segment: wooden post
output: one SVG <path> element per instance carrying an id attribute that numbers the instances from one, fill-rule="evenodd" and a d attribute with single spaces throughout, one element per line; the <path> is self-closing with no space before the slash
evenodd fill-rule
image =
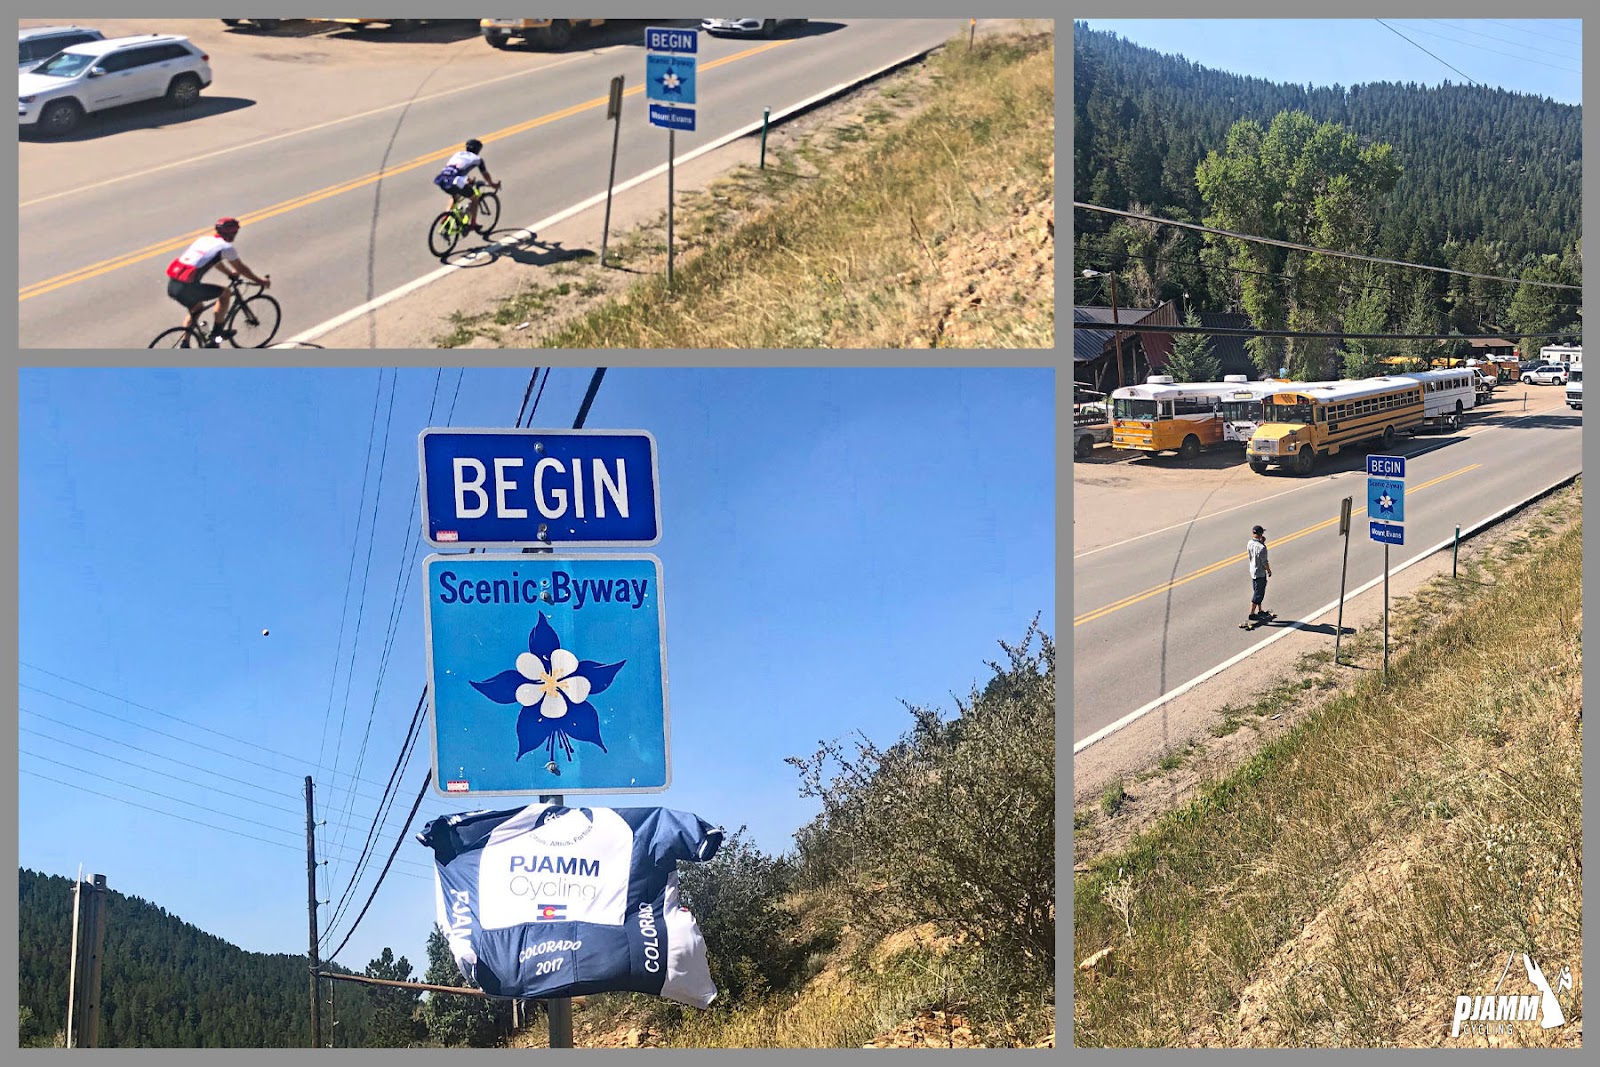
<path id="1" fill-rule="evenodd" d="M 313 805 L 313 781 L 311 776 L 306 776 L 304 782 L 305 788 L 309 942 L 308 956 L 309 964 L 310 1017 L 311 1035 L 310 1047 L 322 1048 L 321 1013 L 318 978 L 320 969 L 317 914 L 315 840 Z"/>
<path id="2" fill-rule="evenodd" d="M 73 951 L 70 978 L 66 1047 L 73 1048 L 99 1048 L 99 1029 L 101 972 L 105 927 L 106 876 L 92 873 L 86 881 L 81 876 L 74 886 Z"/>
<path id="3" fill-rule="evenodd" d="M 1113 316 L 1114 342 L 1117 365 L 1117 388 L 1123 387 L 1123 359 L 1120 341 L 1119 321 L 1117 303 L 1116 275 L 1114 271 L 1110 273 L 1111 303 Z"/>

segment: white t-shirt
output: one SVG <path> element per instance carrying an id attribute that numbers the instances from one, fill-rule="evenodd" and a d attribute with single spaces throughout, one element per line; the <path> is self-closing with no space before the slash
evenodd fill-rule
<path id="1" fill-rule="evenodd" d="M 205 274 L 222 258 L 235 263 L 240 258 L 234 244 L 215 234 L 210 234 L 197 239 L 175 260 L 175 265 L 182 265 L 178 280 L 186 282 L 201 282 Z"/>
<path id="2" fill-rule="evenodd" d="M 1251 578 L 1267 577 L 1268 559 L 1268 549 L 1265 543 L 1252 538 L 1247 545 L 1247 551 L 1249 571 Z"/>

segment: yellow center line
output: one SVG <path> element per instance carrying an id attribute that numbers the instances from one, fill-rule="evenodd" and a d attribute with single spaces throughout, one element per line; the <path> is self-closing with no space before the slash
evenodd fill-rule
<path id="1" fill-rule="evenodd" d="M 202 228 L 38 282 L 19 287 L 19 302 L 100 276 L 123 267 L 182 250 L 195 239 L 211 232 L 211 228 Z M 273 205 L 267 208 L 240 216 L 242 225 L 250 225 L 312 205 L 340 195 L 448 158 L 458 147 L 452 146 L 420 156 L 404 163 Z M 484 135 L 480 138 L 486 145 L 608 104 L 608 97 L 597 97 L 588 101 Z M 701 65 L 698 70 L 703 72 L 793 43 L 792 39 L 769 42 Z M 642 85 L 625 90 L 623 96 L 635 96 L 645 91 Z"/>
<path id="2" fill-rule="evenodd" d="M 1137 603 L 1242 561 L 1246 558 L 1246 553 L 1240 552 L 1181 577 L 1077 616 L 1074 620 L 1074 627 L 1090 622 Z M 1482 464 L 1473 464 L 1407 489 L 1407 496 L 1411 495 L 1455 477 L 1479 468 Z M 1280 545 L 1335 525 L 1339 520 L 1335 517 L 1274 540 L 1274 545 Z M 1352 519 L 1367 511 L 1365 507 L 1352 510 Z"/>

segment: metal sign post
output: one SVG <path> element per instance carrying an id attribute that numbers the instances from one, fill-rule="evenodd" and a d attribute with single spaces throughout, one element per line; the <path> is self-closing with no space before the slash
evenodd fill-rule
<path id="1" fill-rule="evenodd" d="M 1385 546 L 1384 569 L 1384 628 L 1383 677 L 1386 683 L 1389 657 L 1389 549 L 1392 544 L 1404 544 L 1405 457 L 1370 455 L 1368 459 L 1368 508 L 1370 537 Z"/>
<path id="2" fill-rule="evenodd" d="M 652 27 L 645 29 L 646 67 L 646 93 L 649 123 L 669 130 L 667 181 L 668 187 L 667 222 L 667 285 L 672 286 L 675 254 L 674 229 L 675 133 L 679 130 L 695 131 L 696 127 L 696 73 L 699 33 L 691 29 Z"/>
<path id="3" fill-rule="evenodd" d="M 614 137 L 608 181 L 606 207 L 603 228 L 602 246 L 600 261 L 602 267 L 606 265 L 606 261 L 615 174 L 620 138 L 620 125 L 624 80 L 622 74 L 612 78 L 606 118 L 614 122 Z"/>
<path id="4" fill-rule="evenodd" d="M 1335 665 L 1340 662 L 1340 645 L 1342 638 L 1342 621 L 1348 563 L 1349 539 L 1351 521 L 1353 498 L 1348 496 L 1342 499 L 1339 531 L 1344 540 L 1344 548 L 1337 622 L 1336 629 Z"/>

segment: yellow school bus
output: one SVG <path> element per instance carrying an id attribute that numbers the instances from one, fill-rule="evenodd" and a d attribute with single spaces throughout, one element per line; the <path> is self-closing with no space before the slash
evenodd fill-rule
<path id="1" fill-rule="evenodd" d="M 1319 457 L 1335 455 L 1345 447 L 1376 439 L 1388 449 L 1399 432 L 1414 432 L 1424 423 L 1424 384 L 1411 377 L 1377 377 L 1344 382 L 1327 386 L 1308 386 L 1264 397 L 1264 421 L 1249 442 L 1247 456 L 1251 469 L 1264 474 L 1270 466 L 1283 465 L 1302 475 L 1310 473 Z"/>
<path id="2" fill-rule="evenodd" d="M 1112 392 L 1112 447 L 1156 453 L 1175 451 L 1184 459 L 1192 458 L 1202 449 L 1223 441 L 1223 423 L 1220 404 L 1225 392 L 1239 388 L 1245 380 L 1241 375 L 1238 382 L 1216 383 L 1175 383 L 1171 376 L 1158 375 L 1147 378 L 1146 384 L 1122 387 Z"/>

